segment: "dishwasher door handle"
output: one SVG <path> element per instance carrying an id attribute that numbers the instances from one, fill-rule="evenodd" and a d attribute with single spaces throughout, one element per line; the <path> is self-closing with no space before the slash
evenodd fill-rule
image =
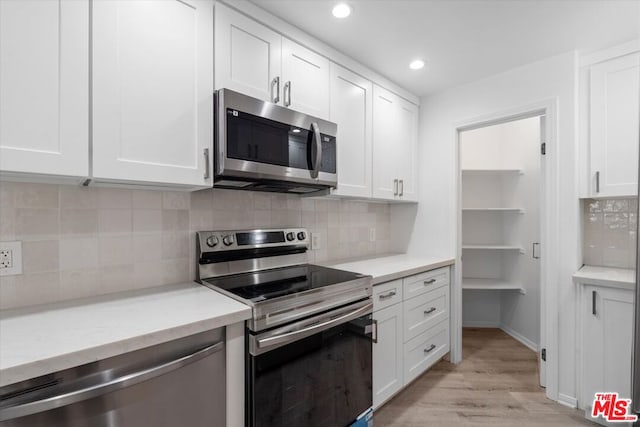
<path id="1" fill-rule="evenodd" d="M 80 389 L 62 393 L 58 395 L 28 402 L 0 409 L 0 421 L 4 421 L 51 410 L 100 396 L 118 390 L 126 388 L 168 373 L 200 360 L 223 349 L 225 343 L 221 341 L 201 349 L 165 363 L 115 378 L 106 382 L 96 384 Z M 45 390 L 37 390 L 41 392 Z"/>

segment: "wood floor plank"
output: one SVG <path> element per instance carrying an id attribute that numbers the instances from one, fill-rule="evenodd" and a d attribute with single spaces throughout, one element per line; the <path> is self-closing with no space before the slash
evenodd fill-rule
<path id="1" fill-rule="evenodd" d="M 536 426 L 563 427 L 597 425 L 584 419 L 582 412 L 565 407 L 546 398 L 544 391 L 538 384 L 538 374 L 537 355 L 529 349 L 499 329 L 486 329 L 464 328 L 463 333 L 463 362 L 455 366 L 446 361 L 441 361 L 420 377 L 375 413 L 374 422 L 376 427 L 387 427 L 512 426 L 523 427 Z"/>

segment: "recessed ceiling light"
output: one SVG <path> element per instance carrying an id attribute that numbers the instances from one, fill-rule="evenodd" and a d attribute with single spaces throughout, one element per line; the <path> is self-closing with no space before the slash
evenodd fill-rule
<path id="1" fill-rule="evenodd" d="M 425 65 L 424 61 L 420 60 L 421 59 L 416 59 L 409 64 L 409 67 L 413 70 L 417 70 L 422 69 Z"/>
<path id="2" fill-rule="evenodd" d="M 351 7 L 345 3 L 339 3 L 332 9 L 332 13 L 334 17 L 342 19 L 348 17 L 351 13 Z"/>

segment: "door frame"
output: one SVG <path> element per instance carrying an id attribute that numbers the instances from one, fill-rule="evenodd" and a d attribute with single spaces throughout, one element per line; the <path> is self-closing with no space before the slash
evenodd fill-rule
<path id="1" fill-rule="evenodd" d="M 455 143 L 455 173 L 454 178 L 457 195 L 455 202 L 457 226 L 455 239 L 456 243 L 456 264 L 451 301 L 451 362 L 456 363 L 462 362 L 462 217 L 460 147 L 460 133 L 466 131 L 526 118 L 537 116 L 545 116 L 541 137 L 546 144 L 546 154 L 541 161 L 541 174 L 540 241 L 542 250 L 540 262 L 540 338 L 539 349 L 546 348 L 546 362 L 540 361 L 540 383 L 545 385 L 547 398 L 558 401 L 559 362 L 558 353 L 558 268 L 559 240 L 559 187 L 558 178 L 559 174 L 558 137 L 558 98 L 549 98 L 541 101 L 462 120 L 453 124 L 452 130 Z"/>

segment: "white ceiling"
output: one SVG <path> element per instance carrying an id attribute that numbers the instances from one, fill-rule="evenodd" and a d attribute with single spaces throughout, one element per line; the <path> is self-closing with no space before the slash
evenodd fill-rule
<path id="1" fill-rule="evenodd" d="M 423 95 L 476 80 L 511 68 L 575 49 L 590 52 L 640 37 L 640 0 L 345 0 L 354 9 L 350 17 L 340 20 L 332 17 L 331 10 L 338 0 L 251 0 L 256 4 L 366 65 L 418 95 Z M 427 66 L 418 72 L 408 69 L 409 61 L 418 57 L 426 60 Z"/>

